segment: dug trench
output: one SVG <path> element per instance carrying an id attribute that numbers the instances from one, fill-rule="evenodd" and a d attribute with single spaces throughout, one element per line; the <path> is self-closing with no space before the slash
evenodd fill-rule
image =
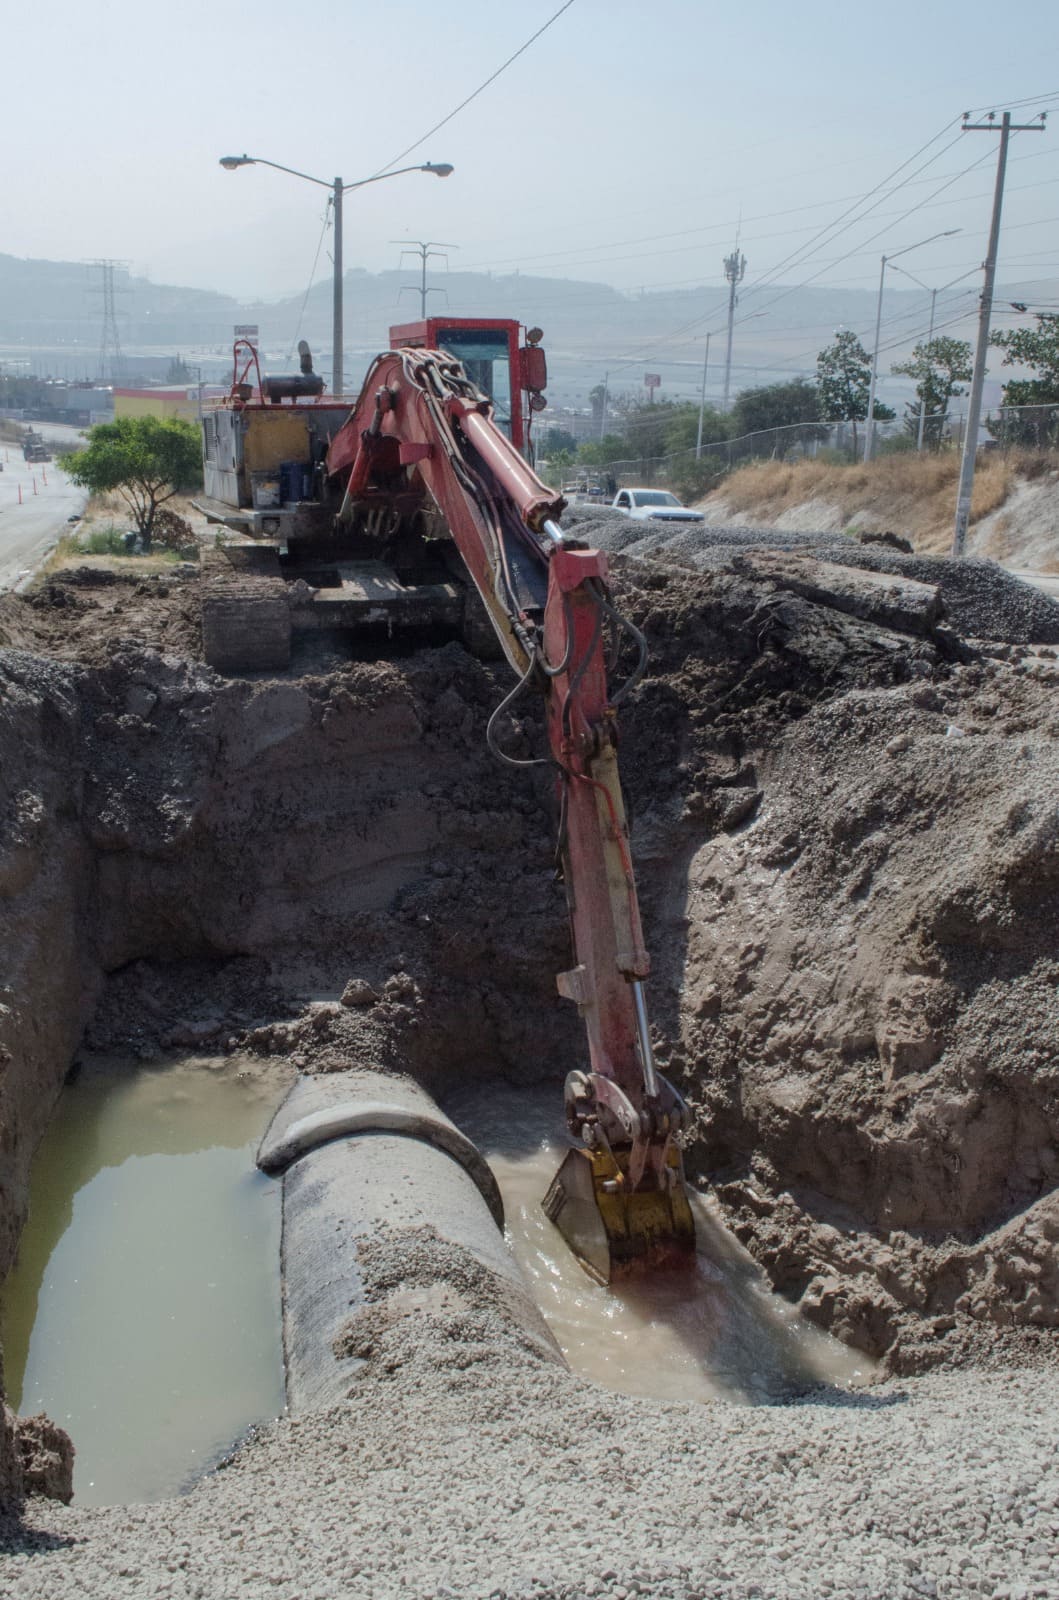
<path id="1" fill-rule="evenodd" d="M 650 988 L 659 1059 L 695 1112 L 685 1160 L 778 1289 L 815 1321 L 902 1375 L 941 1365 L 1053 1364 L 1059 1323 L 1059 1005 L 1059 705 L 1056 651 L 1025 639 L 967 640 L 946 624 L 934 590 L 868 593 L 737 556 L 702 572 L 673 559 L 614 559 L 617 594 L 650 645 L 648 674 L 622 713 L 621 758 L 653 973 Z M 287 1059 L 307 1075 L 363 1066 L 415 1078 L 441 1099 L 471 1083 L 555 1084 L 582 1058 L 580 1022 L 553 987 L 569 958 L 564 893 L 553 868 L 554 814 L 547 768 L 515 773 L 486 750 L 484 723 L 509 686 L 505 672 L 450 643 L 371 663 L 317 656 L 280 678 L 221 679 L 198 660 L 192 573 L 128 584 L 108 574 L 71 573 L 0 604 L 0 933 L 4 955 L 0 1001 L 0 1275 L 15 1258 L 31 1160 L 71 1064 L 86 1052 L 119 1052 L 154 1061 L 183 1048 Z M 61 1438 L 5 1415 L 0 1486 L 10 1499 L 60 1476 Z M 532 709 L 503 736 L 512 754 L 541 753 Z"/>

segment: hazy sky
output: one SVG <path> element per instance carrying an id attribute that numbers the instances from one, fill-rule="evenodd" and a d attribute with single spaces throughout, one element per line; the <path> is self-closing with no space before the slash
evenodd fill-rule
<path id="1" fill-rule="evenodd" d="M 399 237 L 452 242 L 452 265 L 596 279 L 627 288 L 722 283 L 721 256 L 732 247 L 741 213 L 748 289 L 800 247 L 811 252 L 779 272 L 779 281 L 873 285 L 880 257 L 949 227 L 964 231 L 909 255 L 906 265 L 934 287 L 976 266 L 984 253 L 997 141 L 991 134 L 958 134 L 959 113 L 1037 96 L 1018 115 L 1056 107 L 1053 126 L 1012 141 L 1001 272 L 1008 280 L 1059 277 L 1059 26 L 1054 0 L 1026 0 L 1016 9 L 976 0 L 892 0 L 879 7 L 764 0 L 738 8 L 679 0 L 578 0 L 469 108 L 404 159 L 453 162 L 448 180 L 413 172 L 346 197 L 346 266 L 397 267 Z M 262 166 L 225 173 L 217 158 L 246 151 L 330 179 L 338 172 L 348 182 L 376 173 L 457 105 L 559 7 L 560 0 L 365 3 L 183 0 L 178 7 L 110 0 L 105 8 L 59 0 L 38 12 L 22 5 L 6 31 L 5 124 L 20 157 L 5 164 L 0 251 L 20 256 L 124 258 L 154 279 L 271 298 L 305 289 L 321 232 L 326 192 Z M 948 125 L 948 132 L 899 175 L 913 180 L 832 243 L 811 238 Z M 978 167 L 934 197 L 944 182 L 977 161 Z M 330 274 L 325 237 L 316 275 Z"/>

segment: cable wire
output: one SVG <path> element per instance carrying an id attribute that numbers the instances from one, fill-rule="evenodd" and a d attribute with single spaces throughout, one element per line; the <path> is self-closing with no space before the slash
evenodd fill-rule
<path id="1" fill-rule="evenodd" d="M 329 198 L 326 206 L 321 230 L 308 283 L 302 301 L 295 330 L 286 359 L 291 362 L 298 341 L 308 300 L 315 282 L 316 271 L 325 236 L 331 221 L 331 210 L 332 202 Z"/>
<path id="2" fill-rule="evenodd" d="M 503 73 L 516 60 L 573 4 L 575 0 L 565 0 L 564 4 L 528 39 L 481 84 L 459 104 L 421 137 L 385 164 L 374 176 L 380 176 L 418 148 L 463 110 Z"/>

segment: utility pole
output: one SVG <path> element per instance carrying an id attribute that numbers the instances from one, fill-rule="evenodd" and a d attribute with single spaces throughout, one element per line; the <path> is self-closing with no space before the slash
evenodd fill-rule
<path id="1" fill-rule="evenodd" d="M 929 237 L 888 256 L 884 254 L 881 259 L 881 263 L 874 342 L 871 363 L 869 389 L 867 404 L 863 461 L 867 463 L 873 459 L 875 436 L 875 407 L 880 347 L 881 320 L 886 268 L 899 257 L 943 237 L 954 236 L 961 229 L 953 229 Z"/>
<path id="2" fill-rule="evenodd" d="M 420 283 L 418 287 L 407 285 L 402 288 L 400 294 L 409 291 L 419 293 L 421 300 L 421 318 L 426 319 L 427 296 L 433 292 L 445 292 L 442 288 L 427 285 L 427 261 L 435 255 L 447 260 L 447 251 L 459 247 L 438 241 L 417 241 L 409 242 L 393 240 L 389 242 L 402 246 L 401 254 L 402 260 L 406 254 L 418 255 L 420 262 Z"/>
<path id="3" fill-rule="evenodd" d="M 970 514 L 981 408 L 988 350 L 1008 145 L 1011 132 L 1026 131 L 1044 131 L 1046 112 L 1030 124 L 1012 125 L 1010 112 L 1004 112 L 999 126 L 1000 140 L 992 215 L 980 308 L 977 341 L 964 434 L 952 551 L 953 559 L 963 558 Z M 996 116 L 991 112 L 986 122 L 971 124 L 965 114 L 962 131 L 997 131 Z"/>
<path id="4" fill-rule="evenodd" d="M 712 330 L 706 333 L 705 351 L 702 378 L 696 448 L 695 455 L 697 460 L 701 459 L 707 377 L 710 345 Z"/>
<path id="5" fill-rule="evenodd" d="M 333 343 L 331 388 L 333 395 L 340 396 L 343 386 L 343 347 L 344 339 L 343 316 L 343 221 L 342 208 L 345 186 L 341 177 L 335 176 L 332 187 L 333 254 Z"/>
<path id="6" fill-rule="evenodd" d="M 924 440 L 926 413 L 926 385 L 924 385 L 924 391 L 921 397 L 918 420 L 916 450 L 922 452 Z M 932 348 L 938 289 L 931 289 L 931 309 L 927 344 L 928 362 L 932 362 Z"/>
<path id="7" fill-rule="evenodd" d="M 745 256 L 741 254 L 737 246 L 733 253 L 724 259 L 723 264 L 725 276 L 729 284 L 729 298 L 726 359 L 722 408 L 727 412 L 729 405 L 730 385 L 735 309 L 738 302 L 737 288 L 744 278 L 747 264 Z"/>

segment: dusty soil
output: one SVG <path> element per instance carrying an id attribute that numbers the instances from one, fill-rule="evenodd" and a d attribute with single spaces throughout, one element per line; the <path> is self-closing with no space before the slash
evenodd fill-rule
<path id="1" fill-rule="evenodd" d="M 700 503 L 711 524 L 766 524 L 786 531 L 839 532 L 847 529 L 894 530 L 909 537 L 918 552 L 947 555 L 951 545 L 959 461 L 955 451 L 940 455 L 894 455 L 865 465 L 839 466 L 819 461 L 761 463 L 740 469 Z M 968 552 L 1016 567 L 1047 572 L 1059 571 L 1059 462 L 1054 454 L 1027 452 L 982 455 L 976 467 Z"/>
<path id="2" fill-rule="evenodd" d="M 967 642 L 928 605 L 901 627 L 891 605 L 828 600 L 828 587 L 736 555 L 701 571 L 667 560 L 615 560 L 618 593 L 650 642 L 650 673 L 623 712 L 623 764 L 654 975 L 650 986 L 661 1060 L 698 1111 L 687 1163 L 713 1180 L 735 1229 L 781 1289 L 817 1320 L 902 1373 L 944 1363 L 1055 1363 L 1059 1184 L 1057 674 L 1055 648 Z M 7 1161 L 0 1203 L 0 1271 L 10 1261 L 22 1215 L 27 1165 L 77 1043 L 156 1056 L 186 1045 L 288 1055 L 306 1072 L 360 1064 L 410 1070 L 438 1092 L 462 1080 L 560 1081 L 581 1053 L 577 1018 L 554 995 L 553 974 L 567 964 L 565 904 L 552 870 L 551 786 L 497 765 L 484 749 L 483 727 L 508 678 L 453 644 L 378 663 L 306 657 L 284 679 L 220 680 L 198 661 L 193 583 L 188 577 L 103 581 L 92 571 L 56 574 L 31 595 L 0 601 L 0 733 L 4 747 L 0 925 L 8 961 L 0 994 L 0 1108 Z M 518 730 L 524 754 L 536 747 L 533 715 Z"/>

